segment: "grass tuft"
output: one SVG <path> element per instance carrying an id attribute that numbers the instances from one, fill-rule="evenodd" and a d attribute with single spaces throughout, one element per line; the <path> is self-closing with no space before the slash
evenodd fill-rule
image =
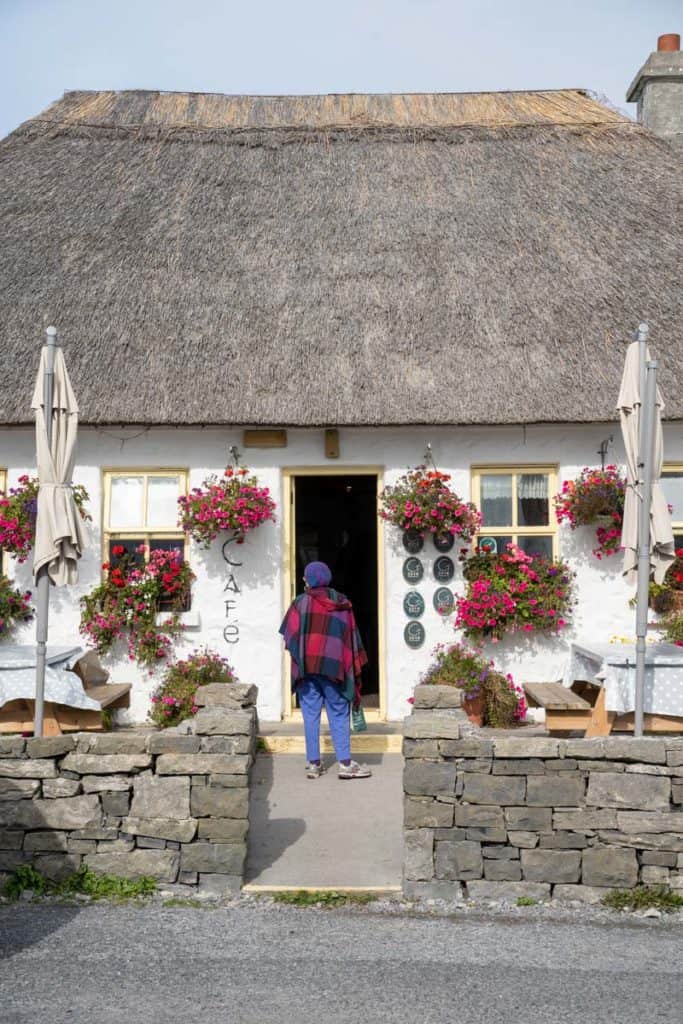
<path id="1" fill-rule="evenodd" d="M 519 896 L 516 901 L 516 906 L 520 907 L 533 906 L 537 905 L 539 901 L 533 897 L 527 896 Z"/>
<path id="2" fill-rule="evenodd" d="M 362 905 L 369 903 L 377 899 L 377 895 L 366 892 L 351 892 L 304 890 L 274 892 L 273 897 L 275 902 L 302 907 L 330 907 L 353 904 Z"/>
<path id="3" fill-rule="evenodd" d="M 105 874 L 97 874 L 84 866 L 60 882 L 55 882 L 45 877 L 31 865 L 21 865 L 13 871 L 6 885 L 5 894 L 10 900 L 19 900 L 24 891 L 32 891 L 36 896 L 53 895 L 60 897 L 70 897 L 80 894 L 86 895 L 95 900 L 106 899 L 120 902 L 147 896 L 154 892 L 157 887 L 156 881 L 148 876 L 137 879 L 127 879 Z"/>
<path id="4" fill-rule="evenodd" d="M 601 901 L 603 905 L 616 910 L 637 910 L 653 908 L 666 912 L 675 912 L 683 907 L 683 896 L 664 885 L 639 886 L 631 890 L 613 890 L 605 895 Z"/>

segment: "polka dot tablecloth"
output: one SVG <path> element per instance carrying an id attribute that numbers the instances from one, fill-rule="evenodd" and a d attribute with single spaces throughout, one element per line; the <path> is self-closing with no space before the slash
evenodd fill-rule
<path id="1" fill-rule="evenodd" d="M 634 711 L 635 701 L 635 675 L 636 653 L 635 644 L 586 642 L 572 644 L 570 655 L 564 673 L 564 683 L 569 686 L 575 680 L 584 680 L 597 683 L 605 688 L 605 705 L 607 710 L 622 713 Z M 645 678 L 644 711 L 648 713 L 683 717 L 683 648 L 663 642 L 647 643 Z"/>
<path id="2" fill-rule="evenodd" d="M 48 647 L 45 680 L 45 701 L 66 705 L 71 707 L 100 711 L 100 704 L 86 695 L 79 677 L 67 669 L 73 665 L 83 653 L 82 647 Z M 36 645 L 1 645 L 0 650 L 0 707 L 10 701 L 21 699 L 34 699 L 36 683 Z"/>

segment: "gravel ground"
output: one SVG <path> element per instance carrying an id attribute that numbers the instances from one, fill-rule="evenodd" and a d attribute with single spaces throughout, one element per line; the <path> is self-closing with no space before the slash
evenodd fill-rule
<path id="1" fill-rule="evenodd" d="M 468 1024 L 526 1024 L 600 1021 L 609 1024 L 680 1024 L 683 983 L 681 976 L 681 914 L 651 920 L 594 908 L 509 908 L 423 904 L 417 907 L 387 900 L 352 909 L 301 909 L 245 896 L 235 903 L 168 907 L 158 900 L 142 905 L 20 903 L 0 907 L 1 999 L 3 1024 L 67 1024 L 161 1022 L 173 1024 L 204 1019 L 211 1024 L 281 1024 L 320 1019 L 326 1024 L 418 1021 L 422 1024 L 462 1021 Z"/>

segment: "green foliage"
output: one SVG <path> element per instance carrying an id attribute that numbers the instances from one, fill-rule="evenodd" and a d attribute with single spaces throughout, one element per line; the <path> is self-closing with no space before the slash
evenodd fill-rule
<path id="1" fill-rule="evenodd" d="M 673 912 L 683 908 L 683 895 L 675 892 L 665 885 L 658 885 L 654 886 L 639 886 L 630 890 L 613 890 L 606 894 L 601 901 L 604 906 L 617 910 L 634 910 L 654 908 L 666 912 Z"/>
<path id="2" fill-rule="evenodd" d="M 505 675 L 495 669 L 494 662 L 488 659 L 480 649 L 467 647 L 463 644 L 455 643 L 447 646 L 440 643 L 434 650 L 434 660 L 420 681 L 424 684 L 453 686 L 462 689 L 465 696 L 470 699 L 482 698 L 484 705 L 484 725 L 496 728 L 506 728 L 525 717 L 527 709 L 522 689 L 516 685 L 510 675 Z"/>
<path id="3" fill-rule="evenodd" d="M 6 885 L 5 893 L 10 900 L 18 900 L 24 891 L 32 891 L 36 896 L 53 895 L 60 897 L 72 897 L 78 894 L 86 895 L 95 900 L 105 899 L 121 901 L 147 896 L 156 891 L 157 883 L 153 878 L 126 879 L 104 874 L 97 874 L 85 866 L 60 882 L 55 882 L 45 877 L 31 865 L 20 865 L 12 873 Z"/>
<path id="4" fill-rule="evenodd" d="M 538 905 L 539 901 L 532 897 L 528 896 L 519 896 L 516 901 L 516 906 L 521 907 L 533 906 Z"/>
<path id="5" fill-rule="evenodd" d="M 348 892 L 307 890 L 286 891 L 276 893 L 272 896 L 276 902 L 299 907 L 333 907 L 343 905 L 363 905 L 374 901 L 378 896 L 367 892 Z"/>
<path id="6" fill-rule="evenodd" d="M 152 707 L 149 717 L 158 726 L 162 728 L 172 727 L 197 713 L 198 708 L 194 700 L 198 687 L 213 683 L 232 683 L 237 680 L 228 661 L 206 647 L 201 650 L 194 651 L 188 658 L 169 665 L 160 684 L 151 697 Z"/>
<path id="7" fill-rule="evenodd" d="M 676 614 L 672 615 L 664 622 L 664 637 L 666 641 L 673 643 L 679 646 L 683 646 L 683 611 Z"/>
<path id="8" fill-rule="evenodd" d="M 19 900 L 23 891 L 31 891 L 37 896 L 45 895 L 51 884 L 47 879 L 30 864 L 18 866 L 11 874 L 5 888 L 5 895 L 12 900 Z"/>
<path id="9" fill-rule="evenodd" d="M 23 592 L 15 588 L 12 582 L 5 575 L 0 575 L 0 638 L 5 639 L 8 633 L 12 631 L 17 624 L 31 621 L 34 613 L 29 603 L 31 596 L 31 591 Z"/>

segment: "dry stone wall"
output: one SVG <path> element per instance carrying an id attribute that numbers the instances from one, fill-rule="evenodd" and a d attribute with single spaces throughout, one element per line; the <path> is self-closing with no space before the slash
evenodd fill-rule
<path id="1" fill-rule="evenodd" d="M 404 893 L 410 897 L 455 899 L 464 894 L 474 898 L 548 898 L 597 900 L 613 888 L 631 888 L 639 884 L 664 884 L 683 891 L 683 737 L 571 739 L 478 732 L 470 726 L 464 712 L 457 707 L 460 694 L 449 687 L 418 686 L 412 715 L 404 721 Z"/>
<path id="2" fill-rule="evenodd" d="M 256 687 L 239 684 L 214 684 L 200 688 L 196 700 L 201 708 L 194 718 L 177 728 L 158 732 L 90 733 L 47 738 L 0 737 L 0 874 L 7 874 L 21 864 L 31 863 L 48 878 L 60 881 L 84 864 L 95 871 L 130 878 L 150 876 L 161 882 L 223 893 L 238 892 L 243 880 L 249 819 L 249 782 L 257 735 Z"/>

